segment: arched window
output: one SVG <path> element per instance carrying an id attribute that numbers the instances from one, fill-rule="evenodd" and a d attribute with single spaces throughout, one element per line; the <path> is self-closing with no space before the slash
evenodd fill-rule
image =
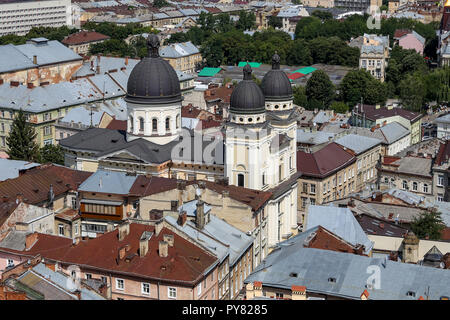
<path id="1" fill-rule="evenodd" d="M 179 113 L 176 117 L 176 128 L 178 129 L 180 125 L 179 121 L 180 123 L 180 117 Z"/>
<path id="2" fill-rule="evenodd" d="M 144 131 L 144 119 L 141 117 L 139 117 L 139 129 L 140 131 Z"/>
<path id="3" fill-rule="evenodd" d="M 238 174 L 238 186 L 244 187 L 244 175 L 242 174 Z"/>
<path id="4" fill-rule="evenodd" d="M 423 191 L 424 193 L 428 193 L 428 186 L 429 185 L 425 184 L 423 186 Z"/>
<path id="5" fill-rule="evenodd" d="M 408 185 L 406 180 L 403 180 L 402 185 L 402 187 L 405 191 L 407 189 Z"/>
<path id="6" fill-rule="evenodd" d="M 134 127 L 134 120 L 132 116 L 130 114 L 129 118 L 130 124 L 130 131 L 133 131 Z"/>
<path id="7" fill-rule="evenodd" d="M 157 132 L 158 130 L 158 126 L 157 119 L 153 119 L 152 122 L 152 130 L 153 132 Z"/>
<path id="8" fill-rule="evenodd" d="M 170 131 L 170 119 L 168 116 L 165 121 L 165 125 L 166 131 Z"/>
<path id="9" fill-rule="evenodd" d="M 413 191 L 417 191 L 418 190 L 418 186 L 417 182 L 413 182 L 412 187 L 413 187 Z"/>

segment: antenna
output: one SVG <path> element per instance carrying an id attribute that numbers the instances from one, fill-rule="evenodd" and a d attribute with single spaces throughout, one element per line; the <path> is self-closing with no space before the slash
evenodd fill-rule
<path id="1" fill-rule="evenodd" d="M 92 108 L 93 108 L 91 104 L 90 109 L 90 126 L 92 129 L 93 125 L 93 113 Z"/>

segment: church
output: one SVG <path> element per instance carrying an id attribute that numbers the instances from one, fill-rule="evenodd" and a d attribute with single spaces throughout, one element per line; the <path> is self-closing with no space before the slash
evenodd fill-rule
<path id="1" fill-rule="evenodd" d="M 291 84 L 287 76 L 280 68 L 280 57 L 275 53 L 272 59 L 272 68 L 264 77 L 260 87 L 252 79 L 252 69 L 248 63 L 243 69 L 243 80 L 238 83 L 231 94 L 229 116 L 224 122 L 221 135 L 206 135 L 181 127 L 182 97 L 178 78 L 172 66 L 158 55 L 160 43 L 157 36 L 153 34 L 147 38 L 148 55 L 136 65 L 129 76 L 125 100 L 127 107 L 127 132 L 111 129 L 91 128 L 59 141 L 65 152 L 65 165 L 74 169 L 93 172 L 102 169 L 188 180 L 224 181 L 229 184 L 262 191 L 270 191 L 273 195 L 264 213 L 268 224 L 268 241 L 269 248 L 297 233 L 297 180 L 299 174 L 296 169 L 296 118 Z"/>

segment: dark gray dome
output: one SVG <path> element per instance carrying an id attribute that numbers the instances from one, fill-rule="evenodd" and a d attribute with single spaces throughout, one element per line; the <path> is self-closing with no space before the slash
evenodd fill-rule
<path id="1" fill-rule="evenodd" d="M 280 70 L 280 58 L 276 52 L 272 58 L 272 70 L 266 73 L 262 81 L 261 86 L 266 99 L 278 101 L 289 100 L 293 97 L 292 87 L 289 79 L 284 71 Z"/>
<path id="2" fill-rule="evenodd" d="M 239 83 L 233 91 L 230 98 L 230 112 L 241 114 L 253 114 L 265 112 L 265 102 L 264 95 L 260 87 L 253 81 L 251 76 L 252 70 L 248 63 L 243 70 L 244 75 L 244 79 Z"/>
<path id="3" fill-rule="evenodd" d="M 150 34 L 147 39 L 148 51 L 148 56 L 142 59 L 133 69 L 128 79 L 127 88 L 127 94 L 124 101 L 140 104 L 148 104 L 175 103 L 181 101 L 181 92 L 178 77 L 172 66 L 166 61 L 159 56 L 159 40 L 156 34 Z"/>

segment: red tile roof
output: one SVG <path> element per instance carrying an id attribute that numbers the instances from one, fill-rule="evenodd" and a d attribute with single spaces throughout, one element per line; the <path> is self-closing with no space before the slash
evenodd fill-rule
<path id="1" fill-rule="evenodd" d="M 310 176 L 323 178 L 333 173 L 342 168 L 351 164 L 356 161 L 356 158 L 337 144 L 333 142 L 314 153 L 308 153 L 301 151 L 297 151 L 297 170 L 302 173 L 303 176 Z"/>
<path id="2" fill-rule="evenodd" d="M 127 121 L 125 120 L 119 120 L 113 119 L 107 126 L 106 128 L 109 129 L 115 130 L 119 130 L 126 131 L 127 129 Z"/>
<path id="3" fill-rule="evenodd" d="M 0 199 L 0 226 L 4 225 L 3 224 L 8 218 L 11 214 L 17 208 L 18 204 L 18 202 L 5 199 L 5 201 L 2 200 L 4 199 Z"/>
<path id="4" fill-rule="evenodd" d="M 204 181 L 207 188 L 221 194 L 224 190 L 229 192 L 229 197 L 235 200 L 246 204 L 256 211 L 262 207 L 272 196 L 272 192 L 260 191 L 232 185 L 225 185 L 208 181 Z"/>
<path id="5" fill-rule="evenodd" d="M 394 35 L 394 39 L 397 38 L 399 38 L 407 34 L 411 33 L 411 30 L 405 29 L 396 29 Z"/>
<path id="6" fill-rule="evenodd" d="M 25 203 L 34 204 L 38 204 L 47 200 L 49 196 L 50 185 L 52 185 L 55 197 L 72 190 L 77 190 L 80 184 L 89 177 L 93 173 L 74 170 L 66 167 L 50 164 L 45 164 L 19 172 L 19 177 L 0 182 L 0 198 L 7 198 L 15 200 L 18 196 L 22 196 Z"/>
<path id="7" fill-rule="evenodd" d="M 163 226 L 158 236 L 153 234 L 149 241 L 149 251 L 144 257 L 139 257 L 139 240 L 144 231 L 155 232 L 155 226 L 132 223 L 129 227 L 129 234 L 125 236 L 123 240 L 119 242 L 117 229 L 92 239 L 79 241 L 75 246 L 71 239 L 46 235 L 37 233 L 38 239 L 28 252 L 23 250 L 22 254 L 40 254 L 45 258 L 67 264 L 81 265 L 109 271 L 139 277 L 158 279 L 193 285 L 203 278 L 205 272 L 217 262 L 216 257 Z M 159 257 L 159 241 L 163 240 L 164 234 L 173 235 L 174 239 L 174 245 L 168 248 L 168 257 Z M 119 250 L 128 245 L 125 259 L 119 259 Z"/>
<path id="8" fill-rule="evenodd" d="M 132 186 L 129 191 L 129 195 L 143 197 L 175 189 L 177 188 L 177 179 L 172 179 L 154 176 L 148 177 L 141 175 L 139 175 Z M 196 182 L 194 181 L 185 181 L 187 186 Z"/>
<path id="9" fill-rule="evenodd" d="M 62 41 L 63 44 L 68 45 L 76 45 L 93 42 L 96 41 L 100 41 L 110 39 L 110 37 L 97 32 L 91 31 L 80 31 L 82 32 L 75 33 L 68 36 L 64 39 Z"/>
<path id="10" fill-rule="evenodd" d="M 437 155 L 435 159 L 435 164 L 439 166 L 448 161 L 450 157 L 450 144 L 449 142 L 450 140 L 446 140 L 446 142 L 441 144 L 440 145 Z"/>
<path id="11" fill-rule="evenodd" d="M 355 108 L 355 112 L 360 113 L 364 111 L 366 118 L 375 121 L 379 119 L 395 116 L 400 116 L 410 121 L 415 121 L 422 117 L 422 114 L 397 107 L 389 109 L 386 107 L 381 107 L 377 109 L 375 105 L 368 105 L 364 104 L 362 109 L 359 103 Z"/>
<path id="12" fill-rule="evenodd" d="M 215 127 L 219 127 L 223 124 L 219 121 L 214 120 L 210 119 L 212 120 L 200 120 L 197 125 L 195 129 L 198 130 L 203 130 Z"/>
<path id="13" fill-rule="evenodd" d="M 305 292 L 306 290 L 306 286 L 292 285 L 291 288 L 292 291 L 299 292 Z"/>
<path id="14" fill-rule="evenodd" d="M 183 106 L 181 110 L 181 114 L 182 118 L 190 118 L 197 119 L 200 114 L 202 110 L 202 109 L 188 105 L 189 106 Z"/>
<path id="15" fill-rule="evenodd" d="M 314 237 L 310 239 L 307 243 L 305 241 L 304 247 L 311 248 L 341 252 L 353 253 L 355 254 L 364 255 L 363 250 L 363 246 L 358 247 L 351 244 L 336 235 L 322 226 L 318 226 L 317 230 L 315 233 Z"/>

